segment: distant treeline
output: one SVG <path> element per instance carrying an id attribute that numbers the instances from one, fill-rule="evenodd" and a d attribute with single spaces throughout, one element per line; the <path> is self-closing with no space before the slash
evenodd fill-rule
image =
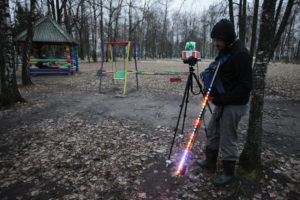
<path id="1" fill-rule="evenodd" d="M 211 58 L 215 57 L 217 52 L 212 43 L 210 36 L 210 32 L 215 23 L 222 18 L 227 18 L 234 22 L 238 36 L 247 46 L 252 51 L 252 55 L 255 55 L 255 48 L 257 44 L 258 32 L 257 28 L 260 22 L 261 8 L 262 1 L 230 0 L 224 0 L 210 6 L 207 10 L 199 9 L 199 12 L 192 13 L 187 11 L 182 7 L 190 7 L 182 0 L 179 10 L 170 10 L 170 5 L 174 2 L 169 0 L 160 1 L 156 0 L 148 0 L 144 1 L 132 0 L 42 0 L 37 2 L 34 19 L 37 20 L 45 15 L 49 15 L 54 19 L 76 38 L 80 43 L 79 55 L 81 59 L 97 61 L 97 57 L 101 56 L 101 44 L 105 41 L 137 41 L 137 55 L 139 59 L 180 57 L 187 41 L 195 41 L 197 50 L 201 52 L 201 57 Z M 292 15 L 289 19 L 287 27 L 284 32 L 274 53 L 274 59 L 289 62 L 300 62 L 300 24 L 299 5 L 295 5 L 293 9 Z M 30 12 L 30 0 L 16 0 L 16 2 L 10 5 L 13 10 L 13 30 L 14 36 L 26 29 L 28 16 Z M 275 21 L 280 25 L 287 1 L 285 0 L 278 0 L 276 7 L 276 15 Z M 120 49 L 118 53 L 123 54 L 124 50 Z"/>

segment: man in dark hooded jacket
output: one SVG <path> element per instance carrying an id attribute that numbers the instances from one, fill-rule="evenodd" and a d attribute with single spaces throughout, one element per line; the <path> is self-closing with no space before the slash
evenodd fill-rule
<path id="1" fill-rule="evenodd" d="M 247 105 L 249 100 L 250 92 L 252 88 L 252 76 L 251 59 L 247 50 L 242 42 L 236 39 L 236 36 L 233 24 L 224 18 L 213 27 L 211 34 L 215 47 L 219 49 L 219 54 L 216 59 L 217 60 L 229 54 L 229 58 L 219 67 L 218 75 L 221 80 L 226 94 L 218 94 L 211 98 L 215 108 L 209 123 L 208 128 L 206 146 L 206 160 L 197 160 L 197 162 L 201 167 L 215 171 L 219 148 L 221 153 L 223 168 L 223 173 L 214 180 L 214 185 L 224 185 L 230 182 L 234 178 L 235 164 L 238 158 L 238 149 L 237 132 L 238 124 L 241 118 L 247 111 Z"/>

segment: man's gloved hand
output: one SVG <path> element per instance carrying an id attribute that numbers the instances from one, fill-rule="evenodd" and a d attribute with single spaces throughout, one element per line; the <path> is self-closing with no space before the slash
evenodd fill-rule
<path id="1" fill-rule="evenodd" d="M 225 104 L 227 104 L 227 100 L 225 95 L 219 95 L 212 98 L 212 103 L 217 106 L 227 105 Z"/>

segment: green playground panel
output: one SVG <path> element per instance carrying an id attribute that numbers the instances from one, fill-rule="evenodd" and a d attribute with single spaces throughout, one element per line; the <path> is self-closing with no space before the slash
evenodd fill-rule
<path id="1" fill-rule="evenodd" d="M 30 59 L 31 62 L 66 62 L 69 60 L 65 59 Z"/>
<path id="2" fill-rule="evenodd" d="M 73 65 L 70 63 L 68 63 L 63 66 L 67 67 Z"/>
<path id="3" fill-rule="evenodd" d="M 33 65 L 28 68 L 33 69 L 38 69 L 40 68 L 34 65 Z"/>
<path id="4" fill-rule="evenodd" d="M 66 66 L 61 66 L 63 67 L 59 67 L 59 69 L 64 69 L 68 70 L 70 68 Z"/>
<path id="5" fill-rule="evenodd" d="M 58 68 L 60 69 L 69 69 L 69 66 L 72 64 L 68 63 L 60 67 Z"/>
<path id="6" fill-rule="evenodd" d="M 125 72 L 116 72 L 115 74 L 115 78 L 121 79 L 125 79 Z"/>

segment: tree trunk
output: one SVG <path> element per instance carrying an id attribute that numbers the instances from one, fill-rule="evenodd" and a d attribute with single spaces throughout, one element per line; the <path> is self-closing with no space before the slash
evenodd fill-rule
<path id="1" fill-rule="evenodd" d="M 267 66 L 270 55 L 272 38 L 271 39 L 269 35 L 273 28 L 274 22 L 274 12 L 276 1 L 270 0 L 264 0 L 263 6 L 263 10 L 261 19 L 259 39 L 258 47 L 256 55 L 256 60 L 253 69 L 253 85 L 251 105 L 250 110 L 249 125 L 247 135 L 247 140 L 243 151 L 240 157 L 240 165 L 247 169 L 253 170 L 259 168 L 261 165 L 261 145 L 262 127 L 263 111 L 264 99 L 265 77 L 267 70 Z"/>
<path id="2" fill-rule="evenodd" d="M 60 5 L 60 1 L 58 0 L 56 0 L 56 8 L 57 18 L 57 22 L 60 26 L 62 23 L 62 11 L 65 6 L 66 6 L 67 0 L 62 0 L 61 7 Z"/>
<path id="3" fill-rule="evenodd" d="M 273 45 L 271 55 L 273 55 L 275 49 L 279 42 L 283 32 L 284 32 L 286 26 L 289 18 L 291 14 L 292 9 L 294 4 L 294 0 L 289 0 L 286 8 L 284 14 L 283 18 L 278 29 L 276 34 L 275 35 L 274 40 L 272 42 Z"/>
<path id="4" fill-rule="evenodd" d="M 90 28 L 88 23 L 88 19 L 85 15 L 84 20 L 84 35 L 85 47 L 85 51 L 87 55 L 88 61 L 90 63 L 91 54 L 90 49 L 91 49 L 90 46 L 90 42 L 89 38 L 90 34 Z"/>
<path id="5" fill-rule="evenodd" d="M 245 0 L 240 0 L 239 11 L 239 39 L 245 44 L 246 25 L 246 9 L 247 1 Z"/>
<path id="6" fill-rule="evenodd" d="M 22 66 L 22 84 L 25 86 L 31 85 L 33 84 L 31 80 L 30 73 L 30 68 L 29 70 L 30 62 L 30 57 L 32 50 L 32 42 L 34 34 L 34 29 L 33 31 L 34 25 L 34 14 L 36 5 L 36 0 L 31 0 L 30 3 L 30 14 L 28 17 L 28 23 L 27 34 L 24 49 L 23 61 Z"/>
<path id="7" fill-rule="evenodd" d="M 128 41 L 132 41 L 132 29 L 133 31 L 132 26 L 132 8 L 133 4 L 132 0 L 129 1 L 128 16 L 128 21 L 129 25 L 128 32 Z M 129 61 L 131 61 L 131 58 L 129 54 Z"/>
<path id="8" fill-rule="evenodd" d="M 104 48 L 104 37 L 103 22 L 103 0 L 100 0 L 100 35 L 101 45 L 101 49 Z M 104 57 L 105 56 L 101 55 L 103 58 L 104 60 Z M 101 52 L 101 54 L 103 53 L 105 52 Z"/>
<path id="9" fill-rule="evenodd" d="M 56 8 L 57 20 L 56 20 L 59 25 L 61 25 L 61 17 L 60 8 L 59 10 L 60 6 L 59 5 L 60 1 L 58 0 L 56 0 Z"/>
<path id="10" fill-rule="evenodd" d="M 256 41 L 257 29 L 258 13 L 259 4 L 259 0 L 255 0 L 254 7 L 254 12 L 252 24 L 252 34 L 251 39 L 250 52 L 250 56 L 252 60 L 254 53 L 256 45 Z"/>
<path id="11" fill-rule="evenodd" d="M 79 47 L 79 55 L 80 59 L 84 60 L 86 55 L 87 55 L 86 49 L 87 44 L 86 43 L 86 31 L 88 31 L 84 28 L 86 27 L 85 22 L 86 22 L 85 17 L 86 19 L 85 14 L 86 10 L 85 6 L 85 2 L 83 1 L 80 5 L 80 27 L 78 31 L 79 33 L 80 43 L 81 45 Z"/>
<path id="12" fill-rule="evenodd" d="M 115 27 L 114 32 L 113 41 L 118 41 L 119 31 L 118 32 L 119 28 L 119 19 L 121 14 L 122 8 L 123 0 L 119 0 L 118 2 L 117 11 L 115 17 Z"/>
<path id="13" fill-rule="evenodd" d="M 92 57 L 94 62 L 97 62 L 97 23 L 96 8 L 95 0 L 93 0 L 93 5 L 92 3 L 93 8 L 93 12 L 94 22 L 93 20 L 94 25 L 92 33 L 93 47 L 92 53 Z"/>
<path id="14" fill-rule="evenodd" d="M 72 16 L 68 13 L 67 4 L 65 4 L 63 8 L 64 12 L 64 23 L 66 27 L 67 32 L 72 35 L 72 27 L 70 21 L 70 16 Z"/>
<path id="15" fill-rule="evenodd" d="M 300 41 L 299 39 L 296 53 L 294 60 L 296 61 L 297 64 L 300 60 Z"/>
<path id="16" fill-rule="evenodd" d="M 167 49 L 166 45 L 167 41 L 167 23 L 168 7 L 168 0 L 166 0 L 165 3 L 165 8 L 163 24 L 163 28 L 161 36 L 161 38 L 160 42 L 161 48 L 160 47 L 162 57 L 166 57 L 167 55 Z"/>
<path id="17" fill-rule="evenodd" d="M 52 16 L 54 20 L 56 20 L 55 7 L 54 0 L 51 0 Z"/>
<path id="18" fill-rule="evenodd" d="M 84 45 L 85 47 L 84 42 L 84 35 L 81 30 L 80 32 L 79 30 L 79 37 L 81 46 L 80 44 L 79 49 L 78 55 L 81 60 L 84 60 L 85 56 Z"/>
<path id="19" fill-rule="evenodd" d="M 10 19 L 9 4 L 8 0 L 2 0 L 0 3 L 0 39 L 1 37 L 0 44 L 1 48 L 0 49 L 0 65 L 1 85 L 0 102 L 0 106 L 7 106 L 12 105 L 19 101 L 23 102 L 25 100 L 21 96 L 17 84 L 14 59 L 13 58 L 13 53 L 14 53 L 12 36 Z"/>
<path id="20" fill-rule="evenodd" d="M 294 22 L 294 17 L 292 17 L 290 21 L 290 26 L 289 24 L 287 39 L 286 43 L 287 47 L 286 49 L 287 57 L 286 62 L 288 62 L 289 64 L 290 60 L 291 46 L 291 39 L 292 39 L 291 37 L 292 33 L 292 29 Z M 295 17 L 295 12 L 294 15 Z"/>
<path id="21" fill-rule="evenodd" d="M 107 37 L 108 42 L 111 42 L 112 34 L 112 25 L 113 9 L 113 4 L 112 0 L 110 0 L 109 5 L 109 14 L 108 27 L 107 27 L 108 29 L 107 34 L 108 32 Z M 107 49 L 106 54 L 106 62 L 108 62 L 109 56 L 109 52 Z"/>
<path id="22" fill-rule="evenodd" d="M 275 22 L 274 31 L 275 32 L 276 31 L 279 18 L 280 15 L 283 2 L 283 0 L 280 0 L 280 1 L 276 10 L 276 13 L 274 21 Z"/>
<path id="23" fill-rule="evenodd" d="M 132 0 L 129 1 L 128 14 L 129 27 L 128 30 L 128 41 L 131 41 L 132 39 L 132 30 L 131 32 L 132 28 L 132 16 L 131 11 L 132 13 Z"/>
<path id="24" fill-rule="evenodd" d="M 233 24 L 234 24 L 234 20 L 233 7 L 233 1 L 231 0 L 229 0 L 229 12 L 230 20 L 232 23 Z"/>
<path id="25" fill-rule="evenodd" d="M 51 9 L 50 2 L 51 1 L 47 0 L 47 15 L 51 16 Z"/>
<path id="26" fill-rule="evenodd" d="M 241 36 L 240 37 L 241 32 L 240 34 L 241 31 L 241 27 L 242 17 L 242 4 L 243 0 L 239 0 L 239 7 L 238 20 L 239 34 L 239 39 Z"/>
<path id="27" fill-rule="evenodd" d="M 286 31 L 284 31 L 283 35 L 280 40 L 280 44 L 281 42 L 280 47 L 280 58 L 284 56 L 283 53 L 284 55 L 284 51 L 286 44 L 288 36 L 288 32 Z"/>
<path id="28" fill-rule="evenodd" d="M 251 171 L 260 168 L 261 164 L 261 140 L 263 131 L 262 127 L 263 111 L 264 99 L 265 79 L 267 70 L 267 66 L 276 46 L 274 43 L 276 41 L 271 37 L 275 26 L 274 21 L 274 16 L 276 4 L 276 1 L 270 0 L 264 0 L 263 4 L 263 8 L 260 26 L 260 30 L 258 48 L 256 54 L 256 60 L 253 69 L 253 86 L 251 103 L 249 121 L 249 126 L 247 134 L 247 138 L 246 143 L 240 158 L 239 162 L 242 167 Z M 289 4 L 293 5 L 294 0 L 289 0 L 285 13 L 288 20 L 291 8 L 289 8 Z M 279 27 L 284 30 L 288 21 L 283 20 Z M 280 37 L 281 36 L 280 32 L 277 32 L 276 36 Z"/>

